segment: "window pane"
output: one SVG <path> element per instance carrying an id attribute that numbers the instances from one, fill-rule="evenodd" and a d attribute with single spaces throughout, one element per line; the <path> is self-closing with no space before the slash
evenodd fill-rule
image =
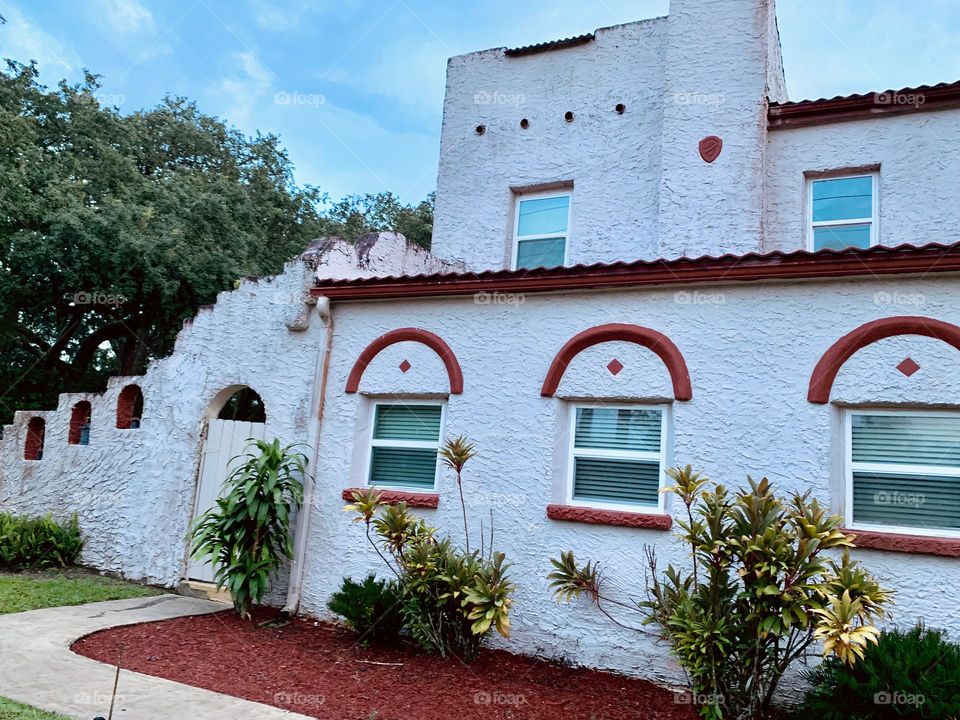
<path id="1" fill-rule="evenodd" d="M 870 224 L 858 225 L 834 226 L 814 228 L 814 250 L 828 249 L 841 250 L 849 247 L 866 248 L 871 247 Z"/>
<path id="2" fill-rule="evenodd" d="M 872 188 L 874 179 L 870 176 L 813 181 L 813 222 L 872 218 L 873 214 Z"/>
<path id="3" fill-rule="evenodd" d="M 659 462 L 615 460 L 575 457 L 573 497 L 578 500 L 593 500 L 616 503 L 626 503 L 658 506 L 659 474 Z"/>
<path id="4" fill-rule="evenodd" d="M 852 458 L 853 462 L 888 463 L 954 467 L 960 468 L 960 418 L 947 416 L 895 415 L 868 415 L 854 414 L 852 418 Z"/>
<path id="5" fill-rule="evenodd" d="M 517 269 L 523 268 L 556 267 L 564 265 L 565 245 L 565 237 L 546 239 L 520 241 L 518 245 L 517 260 Z"/>
<path id="6" fill-rule="evenodd" d="M 575 448 L 607 449 L 660 452 L 661 446 L 661 410 L 630 408 L 626 409 L 606 408 L 576 408 Z"/>
<path id="7" fill-rule="evenodd" d="M 397 405 L 378 405 L 376 409 L 373 438 L 380 440 L 389 440 L 394 439 L 428 441 L 439 441 L 441 410 L 441 406 L 395 404 Z"/>
<path id="8" fill-rule="evenodd" d="M 569 202 L 569 196 L 561 196 L 557 197 L 523 200 L 519 201 L 518 236 L 533 235 L 560 234 L 566 233 L 567 229 Z"/>
<path id="9" fill-rule="evenodd" d="M 862 523 L 909 527 L 960 530 L 960 478 L 928 476 L 917 474 L 906 475 L 902 474 L 888 475 L 858 471 L 853 473 L 853 514 L 855 523 Z"/>
<path id="10" fill-rule="evenodd" d="M 419 488 L 433 488 L 435 479 L 437 450 L 378 447 L 373 447 L 372 452 L 369 481 L 370 485 Z"/>

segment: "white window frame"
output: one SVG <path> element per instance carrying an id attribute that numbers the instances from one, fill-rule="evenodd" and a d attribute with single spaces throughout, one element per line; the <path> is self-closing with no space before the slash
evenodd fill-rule
<path id="1" fill-rule="evenodd" d="M 879 244 L 879 171 L 872 172 L 844 173 L 811 177 L 807 178 L 806 226 L 807 230 L 807 241 L 806 246 L 809 251 L 816 251 L 815 242 L 815 229 L 823 227 L 836 227 L 848 225 L 870 224 L 870 248 Z M 815 182 L 845 179 L 852 179 L 862 177 L 872 177 L 871 217 L 846 220 L 813 221 L 813 190 Z"/>
<path id="2" fill-rule="evenodd" d="M 902 525 L 892 525 L 854 522 L 853 493 L 853 472 L 858 471 L 875 472 L 888 474 L 913 473 L 960 478 L 960 468 L 906 464 L 874 463 L 854 462 L 852 458 L 852 418 L 857 415 L 886 415 L 928 417 L 940 417 L 945 416 L 957 418 L 960 413 L 949 411 L 902 409 L 851 408 L 843 411 L 844 437 L 844 522 L 847 529 L 922 536 L 960 538 L 960 531 L 936 528 L 921 528 Z"/>
<path id="3" fill-rule="evenodd" d="M 515 200 L 513 234 L 513 243 L 511 261 L 511 270 L 518 270 L 518 264 L 519 246 L 522 241 L 550 239 L 558 237 L 558 233 L 539 234 L 519 236 L 519 228 L 520 206 L 523 201 L 564 197 L 568 198 L 567 228 L 565 233 L 564 252 L 562 267 L 567 266 L 568 251 L 571 233 L 573 198 L 573 188 L 569 189 L 526 193 L 521 191 L 515 193 Z"/>
<path id="4" fill-rule="evenodd" d="M 441 400 L 405 399 L 387 399 L 370 402 L 369 426 L 364 467 L 363 487 L 373 487 L 404 492 L 416 492 L 433 493 L 438 492 L 438 482 L 441 459 L 439 455 L 439 450 L 443 442 L 445 428 L 447 404 Z M 388 485 L 371 485 L 370 480 L 371 476 L 373 451 L 373 447 L 429 449 L 438 451 L 435 465 L 433 486 L 429 487 L 424 487 Z M 374 438 L 377 406 L 416 405 L 439 406 L 441 410 L 439 434 L 437 442 L 425 441 L 401 440 L 386 440 Z"/>
<path id="5" fill-rule="evenodd" d="M 654 514 L 666 514 L 666 494 L 661 492 L 665 485 L 665 474 L 667 463 L 668 434 L 670 405 L 664 404 L 612 404 L 600 402 L 570 402 L 568 422 L 569 428 L 565 498 L 565 504 L 570 506 Z M 575 457 L 588 457 L 605 459 L 642 460 L 648 461 L 655 460 L 659 462 L 658 502 L 654 505 L 631 503 L 615 503 L 592 500 L 574 499 Z M 620 409 L 661 410 L 660 446 L 659 452 L 618 450 L 575 447 L 577 410 L 582 408 L 622 410 Z"/>

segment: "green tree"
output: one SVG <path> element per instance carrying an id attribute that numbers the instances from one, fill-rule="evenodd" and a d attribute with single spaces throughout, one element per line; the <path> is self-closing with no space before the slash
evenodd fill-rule
<path id="1" fill-rule="evenodd" d="M 319 235 L 339 235 L 349 239 L 371 230 L 395 229 L 428 246 L 433 215 L 430 199 L 415 207 L 402 206 L 391 193 L 346 199 L 332 205 L 316 187 L 295 185 L 290 159 L 275 135 L 246 136 L 182 98 L 168 98 L 156 108 L 125 114 L 99 104 L 97 76 L 87 73 L 82 83 L 49 89 L 38 83 L 36 67 L 8 61 L 0 80 L 0 420 L 8 423 L 15 409 L 54 407 L 59 392 L 101 390 L 110 374 L 141 374 L 151 359 L 169 354 L 182 321 L 241 277 L 274 273 Z"/>

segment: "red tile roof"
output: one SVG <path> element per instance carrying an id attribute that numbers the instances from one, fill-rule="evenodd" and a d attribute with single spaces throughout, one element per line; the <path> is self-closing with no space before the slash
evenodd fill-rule
<path id="1" fill-rule="evenodd" d="M 504 53 L 506 56 L 515 57 L 571 47 L 587 43 L 595 40 L 595 33 L 588 33 L 582 35 L 530 45 L 514 48 L 505 48 Z"/>
<path id="2" fill-rule="evenodd" d="M 355 299 L 360 300 L 436 296 L 461 296 L 479 293 L 531 293 L 604 288 L 680 285 L 704 282 L 737 282 L 879 276 L 897 274 L 923 275 L 960 272 L 960 242 L 948 245 L 936 244 L 858 249 L 756 253 L 689 258 L 646 260 L 515 271 L 505 270 L 461 273 L 444 273 L 346 280 L 320 280 L 316 284 L 312 294 L 336 300 Z"/>
<path id="3" fill-rule="evenodd" d="M 875 117 L 955 108 L 960 107 L 960 82 L 952 82 L 860 94 L 781 103 L 771 103 L 768 110 L 768 124 L 771 129 L 798 127 L 809 125 L 871 118 Z"/>

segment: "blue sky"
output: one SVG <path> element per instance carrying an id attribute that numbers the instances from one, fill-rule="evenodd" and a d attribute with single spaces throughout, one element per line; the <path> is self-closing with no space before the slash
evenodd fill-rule
<path id="1" fill-rule="evenodd" d="M 0 0 L 0 12 L 8 21 L 0 29 L 0 55 L 20 60 L 37 59 L 43 81 L 51 85 L 61 78 L 77 80 L 83 67 L 102 75 L 104 98 L 125 112 L 156 104 L 167 93 L 195 98 L 203 111 L 221 116 L 249 134 L 257 129 L 280 135 L 295 164 L 297 182 L 315 184 L 335 198 L 345 194 L 391 190 L 413 203 L 435 188 L 446 57 L 489 47 L 522 45 L 584 33 L 599 27 L 667 13 L 668 0 L 484 0 L 171 0 Z M 791 100 L 960 79 L 960 1 L 941 0 L 780 0 L 777 10 Z"/>

